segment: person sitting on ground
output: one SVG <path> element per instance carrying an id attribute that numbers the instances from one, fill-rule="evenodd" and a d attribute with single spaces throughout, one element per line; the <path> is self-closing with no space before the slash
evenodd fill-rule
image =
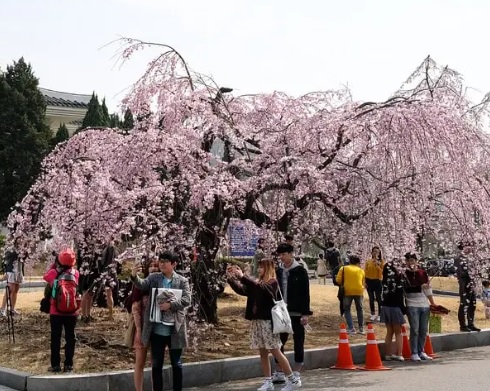
<path id="1" fill-rule="evenodd" d="M 405 323 L 405 319 L 406 309 L 404 299 L 404 293 L 401 275 L 392 261 L 384 265 L 383 271 L 381 313 L 381 322 L 385 323 L 386 327 L 385 348 L 385 359 L 389 360 L 404 361 L 403 352 L 403 341 L 401 332 L 401 328 Z M 395 337 L 395 344 L 393 347 L 393 334 Z"/>
<path id="2" fill-rule="evenodd" d="M 19 254 L 19 240 L 17 237 L 11 247 L 5 253 L 5 258 L 4 263 L 8 289 L 3 296 L 2 306 L 0 310 L 0 316 L 6 316 L 8 293 L 10 296 L 10 315 L 15 316 L 20 314 L 16 309 L 17 296 L 20 288 L 20 284 L 24 282 L 24 265 L 22 258 Z"/>
<path id="3" fill-rule="evenodd" d="M 237 265 L 228 265 L 227 270 L 228 282 L 233 290 L 240 295 L 247 297 L 247 301 L 245 318 L 251 321 L 250 333 L 251 349 L 258 349 L 260 356 L 262 369 L 265 379 L 261 387 L 256 390 L 261 391 L 273 391 L 274 387 L 271 374 L 271 366 L 269 358 L 269 351 L 279 363 L 287 377 L 288 382 L 282 391 L 287 391 L 296 389 L 300 387 L 301 383 L 299 379 L 295 377 L 288 361 L 281 350 L 282 343 L 278 334 L 273 334 L 272 316 L 271 311 L 274 305 L 274 300 L 278 300 L 278 283 L 276 279 L 275 269 L 273 260 L 263 258 L 258 263 L 258 280 L 255 280 L 245 275 Z"/>
<path id="4" fill-rule="evenodd" d="M 355 255 L 351 255 L 349 261 L 349 265 L 342 266 L 337 274 L 336 281 L 341 288 L 343 285 L 344 294 L 342 299 L 344 315 L 348 326 L 348 333 L 353 335 L 356 331 L 354 327 L 351 312 L 351 307 L 353 300 L 356 307 L 358 325 L 359 327 L 358 334 L 364 334 L 363 301 L 363 296 L 365 284 L 365 277 L 363 269 L 360 266 L 360 257 Z"/>
<path id="5" fill-rule="evenodd" d="M 406 253 L 405 256 L 407 266 L 402 277 L 406 299 L 407 313 L 410 329 L 410 345 L 412 354 L 411 361 L 432 360 L 432 358 L 425 353 L 425 344 L 428 331 L 428 326 L 430 311 L 429 303 L 434 306 L 436 305 L 433 298 L 428 276 L 425 270 L 421 269 L 418 264 L 417 256 L 412 253 Z"/>
<path id="6" fill-rule="evenodd" d="M 61 371 L 61 360 L 60 353 L 62 332 L 64 328 L 65 342 L 65 349 L 64 372 L 72 372 L 76 341 L 75 334 L 75 330 L 80 302 L 79 298 L 76 294 L 76 289 L 79 279 L 79 272 L 75 269 L 76 261 L 76 257 L 74 252 L 70 247 L 61 251 L 58 255 L 58 259 L 45 274 L 43 278 L 53 289 L 53 293 L 50 299 L 51 350 L 51 365 L 47 371 L 56 373 Z M 62 297 L 62 301 L 56 292 L 63 287 L 64 291 Z M 76 308 L 67 309 L 74 303 Z"/>

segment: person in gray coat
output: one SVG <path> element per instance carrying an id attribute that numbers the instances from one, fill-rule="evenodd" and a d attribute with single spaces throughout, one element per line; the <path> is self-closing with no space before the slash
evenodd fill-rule
<path id="1" fill-rule="evenodd" d="M 150 345 L 152 356 L 152 379 L 153 391 L 163 391 L 163 368 L 165 348 L 168 346 L 173 376 L 173 391 L 182 391 L 183 375 L 181 357 L 183 349 L 188 346 L 185 313 L 186 308 L 191 305 L 191 294 L 188 280 L 174 271 L 178 258 L 173 252 L 164 251 L 158 255 L 160 273 L 154 273 L 142 280 L 138 275 L 141 270 L 141 264 L 135 264 L 132 270 L 131 279 L 135 287 L 150 294 L 150 305 L 145 309 L 141 339 L 144 346 Z M 169 288 L 183 291 L 181 297 L 170 295 L 168 301 L 156 300 L 153 295 L 157 288 Z M 161 322 L 149 321 L 155 319 L 156 311 L 161 311 Z M 168 314 L 173 313 L 173 318 Z"/>

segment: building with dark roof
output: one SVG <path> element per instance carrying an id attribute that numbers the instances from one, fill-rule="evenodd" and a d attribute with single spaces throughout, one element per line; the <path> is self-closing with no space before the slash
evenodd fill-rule
<path id="1" fill-rule="evenodd" d="M 53 132 L 56 132 L 60 125 L 64 123 L 71 136 L 81 125 L 81 123 L 88 109 L 88 104 L 91 98 L 91 95 L 69 93 L 56 91 L 44 88 L 40 88 L 41 93 L 44 95 L 47 104 L 46 113 L 46 120 Z"/>

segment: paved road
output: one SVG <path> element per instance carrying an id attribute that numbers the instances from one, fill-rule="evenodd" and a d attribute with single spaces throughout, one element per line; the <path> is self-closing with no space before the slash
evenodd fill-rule
<path id="1" fill-rule="evenodd" d="M 372 372 L 362 371 L 353 371 L 317 370 L 307 371 L 302 374 L 304 386 L 300 389 L 304 391 L 317 390 L 360 390 L 365 391 L 374 390 L 378 391 L 383 389 L 401 391 L 412 391 L 422 389 L 428 391 L 446 391 L 450 390 L 467 391 L 478 391 L 488 390 L 490 354 L 490 346 L 479 348 L 474 348 L 442 353 L 440 358 L 429 362 L 414 363 L 410 362 L 400 363 L 389 363 L 393 370 Z M 193 388 L 188 390 L 232 390 L 249 391 L 256 390 L 262 379 L 254 379 L 246 381 L 226 383 L 207 387 Z M 277 391 L 282 387 L 276 386 Z"/>

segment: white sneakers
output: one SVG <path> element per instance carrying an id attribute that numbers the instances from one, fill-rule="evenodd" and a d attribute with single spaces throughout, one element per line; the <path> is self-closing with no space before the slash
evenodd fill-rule
<path id="1" fill-rule="evenodd" d="M 272 382 L 272 380 L 266 379 L 263 383 L 257 390 L 258 391 L 274 391 L 274 385 Z"/>
<path id="2" fill-rule="evenodd" d="M 424 352 L 423 352 L 418 355 L 416 354 L 412 354 L 411 356 L 411 360 L 416 362 L 419 361 L 428 361 L 433 360 L 433 358 L 429 356 Z"/>
<path id="3" fill-rule="evenodd" d="M 283 372 L 274 372 L 271 380 L 267 379 L 264 382 L 261 387 L 258 388 L 257 391 L 274 391 L 274 384 L 281 383 L 286 383 L 284 387 L 280 391 L 290 391 L 295 390 L 301 387 L 302 385 L 299 372 L 293 372 L 293 378 L 287 378 Z"/>
<path id="4" fill-rule="evenodd" d="M 280 390 L 282 391 L 292 391 L 298 389 L 302 386 L 301 380 L 299 378 L 295 377 L 293 381 L 289 381 L 289 379 L 284 387 Z"/>
<path id="5" fill-rule="evenodd" d="M 282 372 L 274 372 L 272 375 L 272 383 L 274 384 L 285 383 L 286 381 L 286 377 L 284 373 Z"/>
<path id="6" fill-rule="evenodd" d="M 415 362 L 421 361 L 421 359 L 418 354 L 412 354 L 411 356 L 411 360 Z"/>
<path id="7" fill-rule="evenodd" d="M 424 352 L 421 352 L 419 356 L 421 360 L 433 360 L 433 358 L 429 356 Z"/>
<path id="8" fill-rule="evenodd" d="M 373 322 L 380 322 L 381 320 L 379 315 L 377 316 L 374 314 L 373 313 L 370 317 L 370 321 Z"/>

